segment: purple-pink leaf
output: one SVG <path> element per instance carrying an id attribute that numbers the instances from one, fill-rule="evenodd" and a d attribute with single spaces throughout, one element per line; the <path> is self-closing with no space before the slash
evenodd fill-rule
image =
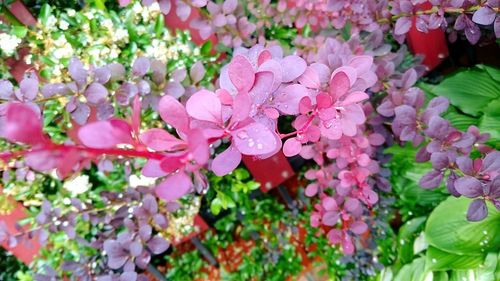
<path id="1" fill-rule="evenodd" d="M 302 75 L 306 70 L 307 66 L 307 63 L 300 57 L 295 55 L 291 55 L 286 57 L 281 61 L 281 65 L 283 70 L 283 74 L 282 78 L 283 82 L 290 82 L 296 79 Z"/>
<path id="2" fill-rule="evenodd" d="M 228 67 L 228 72 L 229 78 L 232 83 L 238 91 L 244 92 L 248 92 L 253 86 L 255 79 L 255 73 L 251 63 L 247 58 L 241 55 L 236 55 L 231 61 Z"/>
<path id="3" fill-rule="evenodd" d="M 259 123 L 252 123 L 244 127 L 234 131 L 230 134 L 233 136 L 233 142 L 236 147 L 242 154 L 247 155 L 261 155 L 269 153 L 275 150 L 278 144 L 275 137 L 271 131 L 264 125 Z"/>
<path id="4" fill-rule="evenodd" d="M 78 132 L 78 136 L 80 140 L 85 146 L 93 148 L 110 148 L 114 147 L 119 144 L 131 144 L 132 142 L 131 129 L 130 125 L 126 122 L 122 120 L 109 120 L 105 121 L 99 121 L 88 124 L 80 128 Z"/>
<path id="5" fill-rule="evenodd" d="M 232 145 L 223 152 L 217 155 L 211 164 L 211 168 L 214 173 L 218 176 L 223 176 L 228 174 L 234 170 L 238 166 L 241 161 L 241 153 Z"/>
<path id="6" fill-rule="evenodd" d="M 233 104 L 233 107 L 232 122 L 245 120 L 249 116 L 251 109 L 252 105 L 252 101 L 249 94 L 245 93 L 240 93 L 235 96 Z"/>
<path id="7" fill-rule="evenodd" d="M 356 69 L 356 70 L 359 76 L 370 70 L 371 67 L 373 63 L 373 56 L 363 55 L 361 56 L 356 56 L 350 59 L 348 65 Z"/>
<path id="8" fill-rule="evenodd" d="M 329 91 L 330 95 L 337 99 L 341 97 L 347 93 L 354 82 L 357 76 L 354 69 L 350 67 L 341 67 L 334 72 L 330 80 Z"/>
<path id="9" fill-rule="evenodd" d="M 419 182 L 420 186 L 424 188 L 429 189 L 435 188 L 439 186 L 441 182 L 443 177 L 443 173 L 441 171 L 435 170 L 431 170 L 433 171 L 429 172 L 422 177 Z"/>
<path id="10" fill-rule="evenodd" d="M 85 96 L 90 104 L 92 104 L 96 105 L 105 101 L 108 94 L 107 90 L 102 84 L 98 83 L 92 83 L 92 84 L 88 86 L 84 93 Z"/>
<path id="11" fill-rule="evenodd" d="M 302 99 L 308 95 L 308 91 L 303 85 L 297 84 L 294 84 L 287 86 L 279 93 L 275 96 L 274 103 L 275 107 L 283 113 L 290 115 L 295 115 L 299 113 L 299 104 Z"/>
<path id="12" fill-rule="evenodd" d="M 221 103 L 219 99 L 215 93 L 205 90 L 200 90 L 194 94 L 190 97 L 186 104 L 186 110 L 189 115 L 190 116 L 196 119 L 215 123 L 221 125 L 222 123 L 222 118 Z"/>
<path id="13" fill-rule="evenodd" d="M 400 17 L 396 22 L 394 32 L 395 35 L 403 35 L 407 33 L 410 29 L 412 24 L 411 21 L 412 20 L 408 17 Z"/>
<path id="14" fill-rule="evenodd" d="M 159 0 L 158 2 L 160 9 L 161 13 L 165 15 L 166 15 L 170 12 L 171 8 L 171 0 Z"/>
<path id="15" fill-rule="evenodd" d="M 34 100 L 38 93 L 38 80 L 33 78 L 24 78 L 20 83 L 19 87 L 22 94 L 25 99 L 30 100 Z"/>
<path id="16" fill-rule="evenodd" d="M 191 179 L 186 173 L 181 171 L 175 174 L 169 176 L 157 186 L 156 185 L 155 191 L 157 196 L 167 201 L 171 201 L 176 200 L 187 194 L 190 189 L 192 185 Z"/>
<path id="17" fill-rule="evenodd" d="M 178 139 L 163 129 L 153 128 L 141 133 L 139 137 L 141 141 L 150 148 L 157 151 L 173 151 L 185 148 L 186 145 L 185 142 Z"/>
<path id="18" fill-rule="evenodd" d="M 186 21 L 189 17 L 191 13 L 191 7 L 187 4 L 181 1 L 177 1 L 176 11 L 176 15 L 178 16 L 181 21 Z"/>
<path id="19" fill-rule="evenodd" d="M 144 57 L 138 57 L 134 62 L 132 67 L 132 71 L 133 75 L 141 77 L 145 75 L 148 71 L 150 67 L 150 61 L 148 58 Z"/>
<path id="20" fill-rule="evenodd" d="M 349 227 L 352 232 L 359 235 L 365 233 L 368 229 L 368 227 L 366 223 L 362 221 L 354 221 Z"/>
<path id="21" fill-rule="evenodd" d="M 291 157 L 296 155 L 300 153 L 302 146 L 302 144 L 295 138 L 290 138 L 286 140 L 283 146 L 283 152 L 286 157 Z"/>
<path id="22" fill-rule="evenodd" d="M 487 215 L 488 214 L 488 210 L 485 201 L 482 199 L 476 199 L 470 203 L 467 213 L 467 219 L 470 221 L 480 221 L 484 219 Z"/>
<path id="23" fill-rule="evenodd" d="M 190 76 L 193 83 L 195 84 L 202 80 L 204 76 L 206 71 L 201 61 L 198 61 L 191 67 L 190 72 Z"/>
<path id="24" fill-rule="evenodd" d="M 224 14 L 230 14 L 234 12 L 237 7 L 238 1 L 236 0 L 225 0 L 222 6 L 222 10 Z"/>
<path id="25" fill-rule="evenodd" d="M 455 181 L 454 186 L 457 191 L 464 196 L 471 198 L 474 198 L 482 195 L 483 193 L 483 188 L 481 182 L 477 179 L 473 177 L 469 176 L 465 176 L 460 178 L 459 178 Z"/>
<path id="26" fill-rule="evenodd" d="M 473 14 L 472 20 L 476 23 L 483 25 L 489 25 L 493 23 L 495 19 L 496 15 L 496 13 L 493 9 L 488 6 L 483 6 Z"/>
<path id="27" fill-rule="evenodd" d="M 88 74 L 87 70 L 83 67 L 83 63 L 77 58 L 73 57 L 70 61 L 70 62 L 68 66 L 68 70 L 72 78 L 80 87 L 86 84 L 86 82 Z"/>
<path id="28" fill-rule="evenodd" d="M 167 175 L 167 173 L 163 171 L 160 164 L 162 163 L 159 160 L 149 159 L 144 165 L 141 172 L 143 176 L 155 178 Z"/>
<path id="29" fill-rule="evenodd" d="M 308 67 L 307 67 L 304 73 L 298 78 L 298 82 L 303 85 L 309 88 L 313 89 L 317 89 L 321 86 L 320 80 L 318 74 L 315 69 L 310 66 Z"/>
<path id="30" fill-rule="evenodd" d="M 189 118 L 187 114 L 186 110 L 182 104 L 174 98 L 170 96 L 163 96 L 159 103 L 159 112 L 161 117 L 164 121 L 178 130 L 182 132 L 187 132 L 189 125 Z"/>

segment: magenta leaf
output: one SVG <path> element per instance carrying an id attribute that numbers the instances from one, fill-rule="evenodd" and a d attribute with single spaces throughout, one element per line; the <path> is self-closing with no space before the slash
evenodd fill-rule
<path id="1" fill-rule="evenodd" d="M 295 138 L 290 138 L 286 140 L 283 146 L 283 152 L 286 157 L 291 157 L 296 155 L 300 153 L 302 146 L 302 144 Z"/>
<path id="2" fill-rule="evenodd" d="M 205 90 L 200 90 L 194 94 L 190 97 L 186 104 L 186 110 L 189 115 L 194 118 L 205 121 L 212 122 L 218 124 L 222 124 L 222 120 L 221 103 L 219 99 L 215 93 Z"/>
<path id="3" fill-rule="evenodd" d="M 169 176 L 163 181 L 158 185 L 156 186 L 155 191 L 157 196 L 167 201 L 171 201 L 176 200 L 187 194 L 192 186 L 192 182 L 190 177 L 186 173 L 181 171 L 175 174 Z"/>
<path id="4" fill-rule="evenodd" d="M 228 71 L 229 79 L 239 92 L 248 92 L 252 87 L 254 83 L 255 79 L 255 73 L 251 64 L 249 60 L 245 57 L 241 55 L 236 55 L 231 61 L 228 67 Z"/>
<path id="5" fill-rule="evenodd" d="M 163 176 L 167 175 L 167 173 L 161 169 L 161 163 L 159 160 L 149 159 L 144 165 L 141 172 L 144 176 L 148 177 L 152 177 L 154 178 Z"/>
<path id="6" fill-rule="evenodd" d="M 368 227 L 366 223 L 362 221 L 354 221 L 349 227 L 352 232 L 359 235 L 365 233 L 368 229 Z"/>
<path id="7" fill-rule="evenodd" d="M 24 98 L 28 100 L 32 100 L 35 99 L 38 93 L 38 80 L 33 78 L 24 78 L 20 83 L 19 87 L 22 94 Z"/>
<path id="8" fill-rule="evenodd" d="M 70 61 L 68 66 L 68 70 L 72 78 L 80 87 L 86 84 L 86 82 L 88 74 L 87 70 L 83 67 L 83 63 L 77 58 L 73 57 Z"/>
<path id="9" fill-rule="evenodd" d="M 163 129 L 154 128 L 146 131 L 140 134 L 139 138 L 145 145 L 154 150 L 159 151 L 173 151 L 185 148 L 186 146 L 185 142 L 178 139 Z"/>
<path id="10" fill-rule="evenodd" d="M 187 132 L 189 125 L 189 118 L 187 114 L 186 110 L 182 104 L 174 98 L 170 96 L 163 96 L 160 101 L 158 110 L 162 119 L 168 124 L 172 126 L 178 130 L 182 132 Z"/>
<path id="11" fill-rule="evenodd" d="M 330 85 L 329 92 L 333 97 L 337 99 L 341 97 L 347 93 L 352 85 L 356 79 L 355 69 L 348 67 L 341 67 L 334 72 L 330 80 Z"/>
<path id="12" fill-rule="evenodd" d="M 299 104 L 303 97 L 308 96 L 308 92 L 306 88 L 299 84 L 293 84 L 284 88 L 281 93 L 276 96 L 274 100 L 274 104 L 278 110 L 284 113 L 290 115 L 295 115 L 299 113 Z"/>
<path id="13" fill-rule="evenodd" d="M 114 147 L 119 144 L 132 144 L 131 128 L 129 124 L 122 120 L 108 120 L 106 121 L 99 121 L 87 124 L 79 129 L 78 134 L 79 139 L 85 146 L 93 148 L 110 148 Z"/>
<path id="14" fill-rule="evenodd" d="M 132 67 L 132 71 L 133 75 L 141 77 L 145 75 L 148 71 L 150 67 L 150 61 L 148 58 L 144 57 L 138 57 L 134 62 Z"/>
<path id="15" fill-rule="evenodd" d="M 232 122 L 245 120 L 249 116 L 251 109 L 252 105 L 252 101 L 250 95 L 246 93 L 240 93 L 235 96 L 233 104 L 233 107 Z"/>
<path id="16" fill-rule="evenodd" d="M 228 174 L 234 170 L 238 166 L 241 161 L 241 153 L 232 145 L 224 151 L 216 156 L 211 165 L 212 171 L 218 176 L 223 176 Z"/>
<path id="17" fill-rule="evenodd" d="M 165 15 L 166 15 L 170 12 L 171 8 L 171 0 L 159 0 L 158 2 L 160 9 L 161 13 Z"/>
<path id="18" fill-rule="evenodd" d="M 244 127 L 234 131 L 231 134 L 233 138 L 233 142 L 238 150 L 243 154 L 248 155 L 261 155 L 272 152 L 278 145 L 275 137 L 271 131 L 264 125 L 259 123 L 252 123 Z"/>
<path id="19" fill-rule="evenodd" d="M 298 82 L 303 85 L 309 88 L 314 89 L 318 89 L 321 85 L 319 77 L 315 69 L 310 66 L 308 67 L 307 67 L 303 74 L 298 78 Z"/>
<path id="20" fill-rule="evenodd" d="M 2 136 L 12 142 L 19 142 L 33 145 L 43 141 L 42 120 L 38 113 L 33 110 L 30 106 L 18 103 L 11 103 L 7 105 L 5 116 L 5 123 L 0 127 Z"/>

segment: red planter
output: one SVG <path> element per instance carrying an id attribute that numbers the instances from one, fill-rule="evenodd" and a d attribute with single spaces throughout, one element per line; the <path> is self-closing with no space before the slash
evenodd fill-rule
<path id="1" fill-rule="evenodd" d="M 263 192 L 267 192 L 271 189 L 283 183 L 294 175 L 294 171 L 286 158 L 281 151 L 275 155 L 269 158 L 265 159 L 260 159 L 250 156 L 243 156 L 242 160 L 252 175 L 255 180 L 261 184 L 260 188 Z"/>
<path id="2" fill-rule="evenodd" d="M 39 252 L 41 246 L 38 241 L 39 241 L 37 235 L 28 241 L 24 241 L 13 248 L 9 248 L 7 243 L 2 244 L 3 247 L 8 250 L 20 260 L 27 264 L 31 263 L 33 259 Z M 15 235 L 19 233 L 19 230 L 15 226 L 17 222 L 27 217 L 27 213 L 25 207 L 20 203 L 14 200 L 9 198 L 12 204 L 16 206 L 11 213 L 4 215 L 0 214 L 0 221 L 4 222 L 7 226 L 7 229 L 10 235 Z M 31 227 L 27 226 L 23 228 L 28 231 Z M 1 197 L 6 195 L 0 195 Z"/>

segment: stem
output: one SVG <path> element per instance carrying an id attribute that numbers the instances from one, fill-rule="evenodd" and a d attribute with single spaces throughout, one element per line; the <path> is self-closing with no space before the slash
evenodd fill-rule
<path id="1" fill-rule="evenodd" d="M 418 15 L 429 15 L 438 12 L 440 7 L 438 6 L 434 6 L 430 9 L 426 10 L 420 10 L 413 13 L 403 13 L 391 16 L 390 18 L 383 18 L 377 19 L 378 24 L 379 23 L 389 23 L 398 19 L 402 17 L 408 17 Z M 458 8 L 444 7 L 442 8 L 445 13 L 449 14 L 453 14 L 472 13 L 476 11 L 481 8 L 481 5 L 476 5 L 468 8 Z M 489 7 L 497 13 L 499 12 L 499 8 L 495 8 Z"/>

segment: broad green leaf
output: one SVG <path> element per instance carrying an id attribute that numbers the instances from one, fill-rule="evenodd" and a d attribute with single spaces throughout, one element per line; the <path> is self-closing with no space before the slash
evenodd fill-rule
<path id="1" fill-rule="evenodd" d="M 432 280 L 433 281 L 448 281 L 449 279 L 448 274 L 447 272 L 439 271 L 435 271 L 437 272 L 432 272 L 433 277 Z"/>
<path id="2" fill-rule="evenodd" d="M 451 103 L 459 108 L 464 112 L 478 117 L 482 111 L 491 101 L 500 97 L 500 83 L 491 78 L 491 77 L 487 72 L 476 68 L 460 71 L 446 78 L 439 84 L 435 86 L 430 91 L 435 95 L 448 97 Z"/>
<path id="3" fill-rule="evenodd" d="M 481 132 L 486 132 L 490 133 L 492 139 L 500 139 L 500 117 L 496 116 L 493 116 L 489 114 L 484 114 L 480 120 L 479 128 Z"/>
<path id="4" fill-rule="evenodd" d="M 498 82 L 500 82 L 500 68 L 496 68 L 491 66 L 483 65 L 476 66 L 482 69 L 486 70 L 491 77 Z"/>
<path id="5" fill-rule="evenodd" d="M 423 229 L 426 217 L 419 217 L 411 220 L 404 224 L 400 229 L 397 237 L 398 253 L 398 258 L 402 264 L 410 263 L 413 259 L 413 243 L 417 236 L 419 232 Z"/>
<path id="6" fill-rule="evenodd" d="M 422 256 L 421 258 L 416 259 L 410 264 L 403 266 L 394 279 L 394 281 L 423 281 L 426 275 L 424 271 L 425 267 L 425 260 Z"/>
<path id="7" fill-rule="evenodd" d="M 157 37 L 161 37 L 162 33 L 163 33 L 164 29 L 166 29 L 164 21 L 164 17 L 163 14 L 160 14 L 157 18 L 154 27 L 154 29 Z"/>
<path id="8" fill-rule="evenodd" d="M 484 256 L 478 255 L 459 255 L 453 254 L 443 251 L 431 246 L 428 249 L 426 253 L 426 271 L 443 271 L 455 269 L 473 269 L 482 264 L 484 260 Z"/>
<path id="9" fill-rule="evenodd" d="M 450 121 L 451 125 L 459 130 L 464 131 L 466 131 L 471 125 L 475 125 L 477 126 L 479 122 L 477 118 L 472 117 L 462 114 L 458 113 L 454 111 L 450 111 L 444 115 L 444 118 Z"/>
<path id="10" fill-rule="evenodd" d="M 450 197 L 441 203 L 430 215 L 426 225 L 425 232 L 427 242 L 432 246 L 444 251 L 460 255 L 484 255 L 484 253 L 491 251 L 498 251 L 500 248 L 500 213 L 488 202 L 489 214 L 485 219 L 479 222 L 470 222 L 466 220 L 466 214 L 469 204 L 473 200 L 466 198 L 458 198 Z"/>

